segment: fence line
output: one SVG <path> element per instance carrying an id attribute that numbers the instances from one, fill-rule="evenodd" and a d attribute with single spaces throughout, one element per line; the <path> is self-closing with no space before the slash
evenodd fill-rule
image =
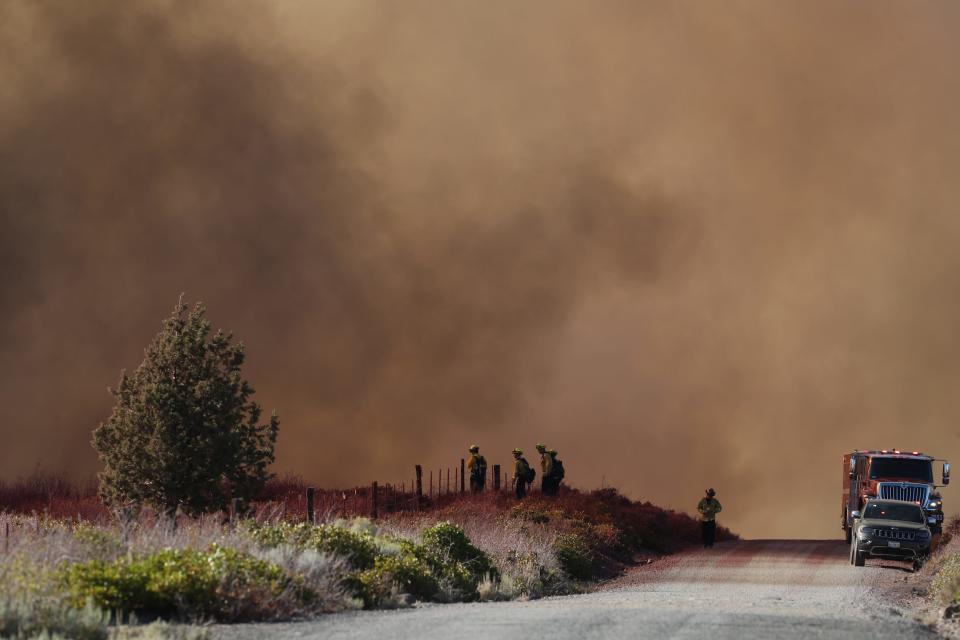
<path id="1" fill-rule="evenodd" d="M 414 476 L 408 487 L 405 480 L 398 485 L 393 483 L 374 481 L 367 487 L 357 487 L 347 490 L 325 490 L 309 486 L 301 495 L 290 496 L 284 500 L 284 512 L 304 521 L 312 523 L 338 517 L 354 517 L 365 516 L 374 519 L 393 513 L 415 512 L 446 504 L 472 491 L 472 486 L 468 488 L 465 460 L 461 458 L 459 468 L 454 464 L 452 475 L 450 466 L 446 468 L 446 481 L 444 487 L 444 467 L 437 469 L 435 486 L 433 469 L 429 470 L 428 479 L 429 485 L 424 488 L 423 467 L 419 464 L 413 466 Z M 495 495 L 512 489 L 506 470 L 501 474 L 501 464 L 495 464 L 485 472 L 483 494 Z"/>

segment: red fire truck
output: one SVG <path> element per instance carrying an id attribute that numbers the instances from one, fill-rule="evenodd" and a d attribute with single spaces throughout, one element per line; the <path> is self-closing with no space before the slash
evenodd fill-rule
<path id="1" fill-rule="evenodd" d="M 931 531 L 935 534 L 941 532 L 943 519 L 942 498 L 934 483 L 933 464 L 936 460 L 943 462 L 941 485 L 949 485 L 950 463 L 916 451 L 908 452 L 895 449 L 862 451 L 858 450 L 843 456 L 843 491 L 841 509 L 842 526 L 847 542 L 851 541 L 853 511 L 861 511 L 867 499 L 875 498 L 908 501 L 918 504 L 924 509 Z"/>

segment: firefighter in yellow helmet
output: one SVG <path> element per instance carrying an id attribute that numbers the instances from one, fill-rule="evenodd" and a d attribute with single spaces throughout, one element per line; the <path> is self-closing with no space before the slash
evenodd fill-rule
<path id="1" fill-rule="evenodd" d="M 703 541 L 704 548 L 713 548 L 716 534 L 716 515 L 722 511 L 722 507 L 720 503 L 716 498 L 716 493 L 713 488 L 709 488 L 706 492 L 706 496 L 700 500 L 697 508 L 701 518 Z"/>
<path id="2" fill-rule="evenodd" d="M 543 495 L 553 495 L 552 487 L 553 467 L 553 458 L 549 453 L 544 443 L 537 443 L 536 448 L 540 455 L 541 471 L 541 490 Z"/>
<path id="3" fill-rule="evenodd" d="M 470 457 L 467 463 L 470 474 L 470 488 L 473 493 L 480 493 L 484 492 L 487 470 L 487 463 L 484 456 L 479 453 L 479 446 L 474 444 L 469 447 Z"/>
<path id="4" fill-rule="evenodd" d="M 527 484 L 532 481 L 533 470 L 523 456 L 523 451 L 516 447 L 512 452 L 515 460 L 514 472 L 512 481 L 515 489 L 516 497 L 520 499 L 525 498 Z"/>

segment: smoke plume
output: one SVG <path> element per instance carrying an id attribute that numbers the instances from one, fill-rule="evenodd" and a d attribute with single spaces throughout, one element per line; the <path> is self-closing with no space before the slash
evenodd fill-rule
<path id="1" fill-rule="evenodd" d="M 39 467 L 84 476 L 97 468 L 89 431 L 107 416 L 120 368 L 132 369 L 181 292 L 206 303 L 213 324 L 235 332 L 248 346 L 248 374 L 265 409 L 278 408 L 282 423 L 277 467 L 327 486 L 408 480 L 413 464 L 450 467 L 476 441 L 493 464 L 541 440 L 558 449 L 574 485 L 616 484 L 632 496 L 690 511 L 706 485 L 717 487 L 727 524 L 749 536 L 837 536 L 841 455 L 856 447 L 914 447 L 947 457 L 960 450 L 954 425 L 960 415 L 960 317 L 958 236 L 960 71 L 955 66 L 960 9 L 952 3 L 568 2 L 379 2 L 99 0 L 78 3 L 14 0 L 0 4 L 0 326 L 2 477 L 11 478 Z"/>

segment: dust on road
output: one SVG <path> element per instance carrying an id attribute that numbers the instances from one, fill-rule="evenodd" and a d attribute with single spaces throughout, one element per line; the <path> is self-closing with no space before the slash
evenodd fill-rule
<path id="1" fill-rule="evenodd" d="M 847 545 L 836 541 L 793 541 L 775 540 L 720 543 L 714 550 L 682 553 L 633 570 L 594 593 L 526 602 L 487 604 L 430 605 L 402 611 L 360 612 L 332 615 L 310 622 L 264 625 L 240 625 L 215 627 L 215 638 L 269 638 L 276 640 L 307 638 L 347 640 L 396 638 L 415 639 L 495 638 L 499 640 L 651 638 L 786 639 L 829 638 L 889 640 L 937 637 L 933 632 L 894 609 L 884 597 L 885 591 L 906 575 L 904 565 L 870 561 L 864 569 L 849 565 Z"/>

